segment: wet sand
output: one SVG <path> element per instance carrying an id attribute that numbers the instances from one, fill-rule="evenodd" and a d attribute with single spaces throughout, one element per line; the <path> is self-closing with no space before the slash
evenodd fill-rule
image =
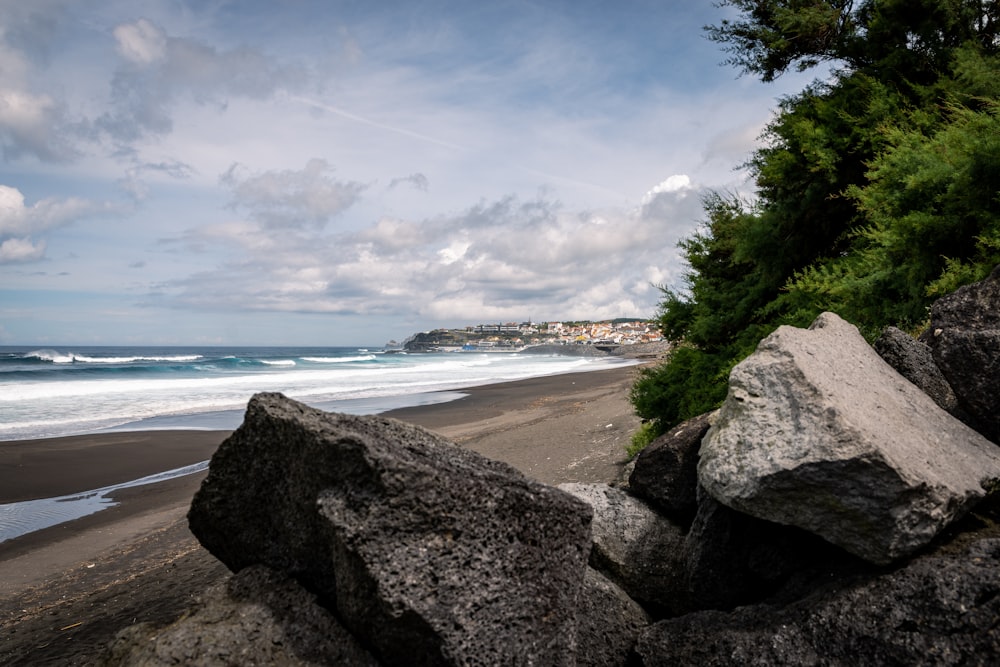
<path id="1" fill-rule="evenodd" d="M 185 514 L 205 472 L 153 484 L 123 489 L 112 494 L 120 504 L 86 517 L 0 543 L 0 665 L 84 665 L 92 663 L 119 630 L 138 622 L 168 623 L 189 606 L 200 592 L 226 575 L 227 569 L 204 550 L 187 529 Z M 483 455 L 510 463 L 530 477 L 546 483 L 615 481 L 625 461 L 625 447 L 638 424 L 626 397 L 637 367 L 620 367 L 601 371 L 557 375 L 467 389 L 468 396 L 453 402 L 395 410 L 384 414 L 428 428 Z M 206 460 L 229 433 L 220 431 L 151 431 L 99 434 L 22 442 L 0 442 L 0 504 L 69 494 L 105 487 Z"/>

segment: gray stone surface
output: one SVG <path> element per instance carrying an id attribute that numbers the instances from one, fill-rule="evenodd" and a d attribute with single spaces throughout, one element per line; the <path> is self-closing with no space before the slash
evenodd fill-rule
<path id="1" fill-rule="evenodd" d="M 636 645 L 641 664 L 650 667 L 689 665 L 728 667 L 732 665 L 822 665 L 833 667 L 897 665 L 1000 665 L 1000 539 L 978 541 L 963 553 L 920 557 L 906 567 L 884 575 L 839 580 L 788 606 L 757 605 L 741 607 L 730 613 L 706 611 L 656 623 L 641 633 Z"/>
<path id="2" fill-rule="evenodd" d="M 983 484 L 1000 477 L 1000 449 L 941 409 L 930 398 L 886 364 L 861 337 L 856 328 L 832 313 L 823 313 L 808 330 L 784 326 L 762 341 L 755 352 L 732 370 L 728 397 L 702 444 L 699 466 L 699 481 L 711 495 L 724 504 L 758 518 L 801 527 L 872 562 L 885 565 L 926 545 L 938 532 L 984 497 Z"/>
<path id="3" fill-rule="evenodd" d="M 335 610 L 348 629 L 384 663 L 400 665 L 461 664 L 572 664 L 575 658 L 575 614 L 590 547 L 591 507 L 560 490 L 531 481 L 511 467 L 460 448 L 423 429 L 390 419 L 324 413 L 276 394 L 259 394 L 250 401 L 243 425 L 219 447 L 189 513 L 189 526 L 202 543 L 234 571 L 259 562 L 293 576 Z"/>
<path id="4" fill-rule="evenodd" d="M 144 624 L 135 625 L 121 632 L 98 664 L 109 667 L 140 665 L 150 667 L 181 665 L 197 665 L 207 667 L 285 665 L 292 666 L 327 665 L 378 666 L 377 661 L 324 609 L 316 604 L 315 598 L 293 580 L 262 566 L 254 566 L 243 570 L 207 592 L 199 603 L 178 620 L 163 629 Z"/>
<path id="5" fill-rule="evenodd" d="M 699 495 L 699 509 L 685 540 L 683 555 L 685 578 L 691 610 L 718 609 L 723 610 L 758 601 L 774 593 L 794 578 L 821 578 L 831 571 L 830 562 L 842 567 L 854 564 L 855 558 L 816 536 L 797 528 L 765 521 L 729 508 L 702 491 Z M 822 575 L 814 574 L 821 569 Z"/>
<path id="6" fill-rule="evenodd" d="M 639 633 L 653 621 L 648 614 L 619 587 L 593 568 L 588 568 L 581 594 L 577 617 L 577 630 L 578 642 L 577 663 L 579 667 L 589 666 L 602 667 L 626 664 Z"/>
<path id="7" fill-rule="evenodd" d="M 971 417 L 970 421 L 987 437 L 1000 444 L 1000 265 L 986 280 L 965 286 L 938 300 L 931 306 L 931 318 L 928 334 L 922 338 L 931 347 L 934 360 L 954 390 L 961 408 Z"/>
<path id="8" fill-rule="evenodd" d="M 649 444 L 636 458 L 634 467 L 629 478 L 629 489 L 635 495 L 647 501 L 662 513 L 686 526 L 692 521 L 697 510 L 697 473 L 698 453 L 702 439 L 710 425 L 711 412 L 683 422 Z"/>
<path id="9" fill-rule="evenodd" d="M 886 327 L 872 346 L 880 357 L 904 377 L 931 397 L 938 406 L 958 417 L 958 402 L 953 390 L 934 361 L 930 347 L 895 327 Z"/>
<path id="10" fill-rule="evenodd" d="M 659 514 L 643 501 L 620 489 L 601 484 L 567 483 L 558 487 L 591 505 L 594 512 L 592 527 L 593 548 L 590 555 L 590 564 L 620 586 L 628 595 L 656 613 L 670 615 L 689 610 L 685 594 L 683 556 L 684 533 L 678 525 Z"/>

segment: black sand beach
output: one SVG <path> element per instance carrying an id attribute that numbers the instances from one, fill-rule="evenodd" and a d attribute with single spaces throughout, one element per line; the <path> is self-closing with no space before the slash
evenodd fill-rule
<path id="1" fill-rule="evenodd" d="M 89 516 L 0 543 L 0 665 L 90 665 L 121 628 L 137 622 L 169 623 L 202 591 L 226 575 L 227 569 L 199 545 L 187 528 L 185 513 L 205 472 L 114 492 L 118 505 Z M 630 435 L 639 424 L 626 398 L 636 367 L 622 367 L 602 371 L 557 375 L 467 389 L 468 396 L 455 402 L 395 410 L 386 415 L 429 428 L 470 449 L 511 464 L 529 476 L 546 483 L 614 481 L 620 473 Z M 64 495 L 118 484 L 208 459 L 229 432 L 213 431 L 151 431 L 99 434 L 23 442 L 0 442 L 0 504 Z"/>

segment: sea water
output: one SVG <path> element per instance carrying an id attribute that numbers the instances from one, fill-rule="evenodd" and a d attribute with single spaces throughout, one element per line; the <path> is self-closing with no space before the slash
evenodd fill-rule
<path id="1" fill-rule="evenodd" d="M 255 392 L 276 391 L 320 409 L 367 415 L 395 408 L 452 400 L 462 397 L 461 388 L 554 374 L 599 370 L 630 362 L 615 357 L 589 358 L 552 354 L 494 352 L 404 353 L 373 348 L 341 347 L 308 348 L 78 347 L 0 347 L 0 440 L 26 440 L 110 430 L 195 429 L 234 429 L 240 424 L 247 401 Z M 207 461 L 136 480 L 67 496 L 0 505 L 0 543 L 28 533 L 89 515 L 114 505 L 112 492 L 205 470 Z"/>
<path id="2" fill-rule="evenodd" d="M 612 357 L 583 357 L 502 352 L 460 352 L 408 354 L 376 348 L 340 347 L 292 348 L 266 347 L 0 347 L 0 441 L 43 438 L 115 429 L 138 430 L 192 428 L 205 429 L 234 429 L 240 424 L 247 401 L 256 392 L 277 392 L 320 409 L 367 415 L 395 408 L 449 400 L 462 396 L 456 389 L 545 375 L 596 370 L 628 362 Z"/>

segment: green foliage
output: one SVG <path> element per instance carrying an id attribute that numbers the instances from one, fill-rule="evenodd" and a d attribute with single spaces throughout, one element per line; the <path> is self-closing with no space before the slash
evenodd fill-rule
<path id="1" fill-rule="evenodd" d="M 711 354 L 689 346 L 683 346 L 675 349 L 664 364 L 642 368 L 632 387 L 630 397 L 637 414 L 653 423 L 657 435 L 666 431 L 670 426 L 718 407 L 725 397 L 726 389 L 725 379 L 731 369 L 729 356 L 724 354 Z"/>
<path id="2" fill-rule="evenodd" d="M 804 69 L 825 61 L 838 67 L 830 78 L 782 101 L 765 134 L 766 143 L 747 162 L 756 179 L 757 197 L 752 203 L 733 195 L 715 193 L 705 198 L 706 223 L 680 245 L 689 266 L 683 289 L 664 289 L 658 321 L 667 338 L 685 341 L 661 366 L 643 370 L 630 395 L 637 412 L 661 431 L 715 407 L 724 399 L 729 370 L 754 349 L 758 341 L 782 324 L 804 326 L 826 309 L 855 322 L 869 339 L 890 323 L 911 330 L 926 322 L 926 308 L 934 298 L 987 275 L 1000 258 L 1000 3 L 974 0 L 724 0 L 721 4 L 737 10 L 740 18 L 708 28 L 709 36 L 728 48 L 731 64 L 768 82 L 790 68 Z"/>
<path id="3" fill-rule="evenodd" d="M 629 460 L 636 456 L 661 434 L 656 422 L 648 421 L 643 423 L 637 431 L 631 436 L 630 443 L 626 448 L 626 452 Z"/>
<path id="4" fill-rule="evenodd" d="M 865 214 L 867 224 L 853 232 L 851 253 L 808 267 L 791 282 L 788 290 L 800 293 L 819 307 L 835 310 L 861 325 L 876 326 L 889 322 L 908 327 L 924 319 L 930 302 L 963 284 L 984 278 L 1000 260 L 1000 106 L 994 103 L 982 112 L 952 106 L 946 123 L 930 135 L 917 131 L 888 130 L 890 148 L 871 162 L 866 184 L 849 187 L 848 194 Z"/>

